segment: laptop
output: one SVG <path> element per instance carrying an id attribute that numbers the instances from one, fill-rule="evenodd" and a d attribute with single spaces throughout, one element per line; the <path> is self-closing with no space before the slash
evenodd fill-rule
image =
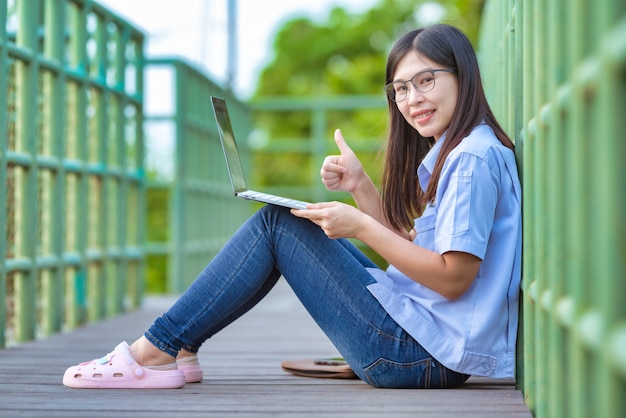
<path id="1" fill-rule="evenodd" d="M 250 190 L 247 187 L 242 166 L 235 139 L 232 126 L 226 104 L 224 99 L 212 96 L 211 99 L 214 115 L 216 120 L 219 134 L 233 191 L 235 196 L 249 200 L 298 209 L 306 209 L 307 202 L 282 197 Z"/>

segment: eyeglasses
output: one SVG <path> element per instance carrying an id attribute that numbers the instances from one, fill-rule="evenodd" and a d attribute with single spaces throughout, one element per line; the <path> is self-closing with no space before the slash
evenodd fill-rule
<path id="1" fill-rule="evenodd" d="M 411 83 L 418 92 L 425 93 L 431 91 L 435 86 L 435 79 L 434 74 L 437 72 L 444 72 L 453 73 L 456 71 L 452 69 L 434 69 L 422 71 L 414 75 L 410 80 L 402 81 L 395 81 L 385 85 L 385 90 L 390 99 L 395 102 L 402 102 L 407 96 L 409 87 L 407 83 Z"/>

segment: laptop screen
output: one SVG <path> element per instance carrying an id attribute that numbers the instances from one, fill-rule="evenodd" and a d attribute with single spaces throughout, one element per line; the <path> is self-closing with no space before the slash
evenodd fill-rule
<path id="1" fill-rule="evenodd" d="M 241 192 L 247 190 L 247 188 L 241 163 L 235 140 L 232 126 L 226 105 L 225 100 L 215 97 L 211 97 L 212 104 L 217 123 L 219 133 L 232 185 L 235 193 Z"/>

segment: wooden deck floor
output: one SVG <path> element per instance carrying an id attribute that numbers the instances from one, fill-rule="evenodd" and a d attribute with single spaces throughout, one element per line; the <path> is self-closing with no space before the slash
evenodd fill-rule
<path id="1" fill-rule="evenodd" d="M 223 417 L 432 417 L 532 417 L 512 381 L 472 378 L 461 388 L 453 390 L 403 390 L 375 389 L 358 380 L 333 380 L 302 378 L 284 373 L 280 367 L 281 360 L 336 355 L 334 348 L 304 310 L 286 284 L 281 282 L 267 298 L 244 317 L 203 346 L 199 354 L 205 374 L 204 382 L 173 390 L 81 390 L 66 388 L 61 384 L 62 374 L 68 366 L 104 355 L 124 339 L 131 343 L 172 302 L 171 298 L 148 299 L 143 310 L 84 327 L 74 331 L 0 351 L 0 417 L 11 417 Z"/>

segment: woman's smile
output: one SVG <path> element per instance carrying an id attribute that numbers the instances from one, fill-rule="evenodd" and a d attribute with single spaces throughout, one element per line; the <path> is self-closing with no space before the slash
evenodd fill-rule
<path id="1" fill-rule="evenodd" d="M 414 112 L 412 115 L 414 119 L 415 119 L 417 123 L 427 123 L 430 119 L 430 117 L 434 114 L 435 110 L 426 110 L 424 111 Z"/>

